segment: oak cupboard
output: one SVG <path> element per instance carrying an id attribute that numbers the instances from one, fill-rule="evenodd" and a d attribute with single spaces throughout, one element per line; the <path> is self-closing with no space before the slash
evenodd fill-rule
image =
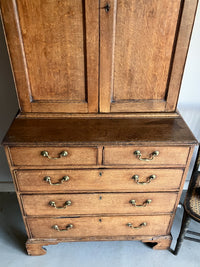
<path id="1" fill-rule="evenodd" d="M 152 245 L 153 249 L 166 249 L 170 247 L 172 237 L 170 233 L 173 221 L 191 159 L 196 140 L 176 109 L 180 86 L 197 4 L 197 0 L 107 0 L 0 0 L 1 11 L 10 58 L 18 96 L 20 111 L 11 126 L 3 141 L 28 237 L 26 247 L 29 255 L 42 255 L 46 253 L 42 246 L 70 241 L 115 240 L 138 240 Z"/>
<path id="2" fill-rule="evenodd" d="M 1 0 L 1 8 L 19 100 L 20 108 L 22 113 L 89 113 L 152 112 L 171 112 L 175 111 L 183 70 L 196 8 L 197 0 L 150 0 L 146 1 L 136 0 L 131 1 L 127 0 L 72 0 Z"/>

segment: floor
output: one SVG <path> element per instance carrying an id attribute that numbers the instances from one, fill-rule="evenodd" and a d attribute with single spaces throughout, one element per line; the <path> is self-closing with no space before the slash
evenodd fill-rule
<path id="1" fill-rule="evenodd" d="M 87 242 L 61 243 L 57 245 L 47 246 L 47 254 L 43 256 L 28 256 L 26 253 L 24 244 L 26 240 L 26 234 L 25 230 L 19 209 L 15 193 L 0 193 L 0 267 L 19 267 L 31 266 L 35 267 L 39 266 L 46 267 L 60 266 L 81 267 L 113 267 L 138 267 L 142 266 L 155 267 L 185 267 L 200 267 L 200 244 L 185 240 L 184 241 L 178 256 L 175 256 L 168 251 L 155 251 L 143 244 L 137 241 L 118 241 L 96 242 Z M 172 249 L 175 244 L 180 225 L 181 215 L 180 209 L 178 209 L 172 231 L 174 239 L 172 245 Z M 194 230 L 200 227 L 196 222 L 192 222 L 190 228 Z"/>

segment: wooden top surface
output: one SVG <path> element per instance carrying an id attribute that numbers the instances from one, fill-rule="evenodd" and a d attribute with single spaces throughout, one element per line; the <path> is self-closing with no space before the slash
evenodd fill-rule
<path id="1" fill-rule="evenodd" d="M 197 142 L 185 123 L 179 116 L 178 118 L 78 118 L 44 119 L 25 119 L 19 118 L 15 119 L 3 141 L 4 145 L 43 145 L 85 144 L 133 144 L 137 142 L 137 144 L 151 144 L 151 142 L 158 144 L 162 144 L 167 143 L 172 144 L 196 144 Z"/>

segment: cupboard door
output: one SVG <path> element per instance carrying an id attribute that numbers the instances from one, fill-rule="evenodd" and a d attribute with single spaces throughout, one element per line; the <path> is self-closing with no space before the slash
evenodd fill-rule
<path id="1" fill-rule="evenodd" d="M 21 108 L 23 112 L 85 113 L 90 112 L 98 112 L 98 55 L 99 43 L 98 39 L 99 21 L 99 8 L 98 1 L 87 0 L 1 0 L 1 6 L 11 59 Z"/>
<path id="2" fill-rule="evenodd" d="M 184 64 L 191 32 L 197 1 L 195 0 L 150 0 L 146 1 L 140 0 L 111 0 L 107 1 L 101 0 L 101 6 L 104 7 L 109 2 L 109 10 L 101 9 L 100 14 L 100 112 L 124 112 L 175 111 Z"/>

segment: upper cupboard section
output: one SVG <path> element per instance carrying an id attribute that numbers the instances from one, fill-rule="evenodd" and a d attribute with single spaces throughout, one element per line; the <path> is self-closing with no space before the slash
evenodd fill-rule
<path id="1" fill-rule="evenodd" d="M 155 112 L 171 112 L 175 110 L 187 51 L 196 8 L 197 0 L 80 0 L 0 0 L 3 19 L 19 100 L 21 113 L 74 113 Z"/>

